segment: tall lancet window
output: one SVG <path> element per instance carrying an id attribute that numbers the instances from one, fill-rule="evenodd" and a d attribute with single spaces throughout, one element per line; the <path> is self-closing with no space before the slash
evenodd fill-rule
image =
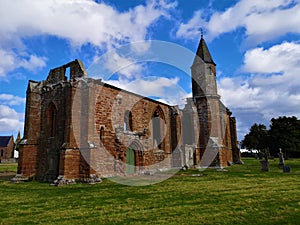
<path id="1" fill-rule="evenodd" d="M 103 125 L 100 129 L 100 146 L 102 147 L 105 145 L 103 144 L 104 138 L 104 129 Z"/>
<path id="2" fill-rule="evenodd" d="M 165 124 L 165 119 L 164 114 L 160 106 L 158 106 L 154 112 L 152 118 L 152 131 L 153 145 L 155 149 L 164 149 L 165 145 L 164 141 L 166 122 Z"/>
<path id="3" fill-rule="evenodd" d="M 132 131 L 132 115 L 131 111 L 127 110 L 126 110 L 124 114 L 124 131 Z"/>
<path id="4" fill-rule="evenodd" d="M 50 137 L 54 137 L 56 133 L 57 127 L 57 110 L 54 104 L 52 103 L 51 102 L 47 110 L 47 116 L 49 132 Z"/>

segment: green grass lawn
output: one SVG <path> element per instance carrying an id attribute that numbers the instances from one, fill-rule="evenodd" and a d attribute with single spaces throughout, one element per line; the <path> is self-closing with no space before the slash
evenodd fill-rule
<path id="1" fill-rule="evenodd" d="M 0 173 L 3 172 L 16 172 L 17 170 L 17 163 L 9 163 L 7 164 L 0 164 Z"/>
<path id="2" fill-rule="evenodd" d="M 260 172 L 259 160 L 249 159 L 244 159 L 245 164 L 232 166 L 221 172 L 214 169 L 208 169 L 204 171 L 190 170 L 178 173 L 170 179 L 154 185 L 140 187 L 126 186 L 115 183 L 108 179 L 104 179 L 102 183 L 95 185 L 79 184 L 56 187 L 51 186 L 47 183 L 31 182 L 14 184 L 4 179 L 0 179 L 0 224 L 177 224 L 286 224 L 300 224 L 300 159 L 287 160 L 286 164 L 291 166 L 291 173 L 283 173 L 278 167 L 278 159 L 270 161 L 270 172 Z M 6 167 L 1 164 L 0 172 Z M 192 176 L 192 174 L 200 174 L 203 176 Z"/>

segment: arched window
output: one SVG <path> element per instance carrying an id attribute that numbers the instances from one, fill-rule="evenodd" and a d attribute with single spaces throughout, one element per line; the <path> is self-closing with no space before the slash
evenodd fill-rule
<path id="1" fill-rule="evenodd" d="M 157 145 L 160 150 L 161 138 L 160 123 L 160 119 L 158 114 L 155 112 L 153 116 L 153 139 L 155 143 L 155 145 Z"/>
<path id="2" fill-rule="evenodd" d="M 156 147 L 159 149 L 164 149 L 164 145 L 165 121 L 164 114 L 161 108 L 161 107 L 158 106 L 154 112 L 153 114 L 152 121 L 152 130 L 153 138 L 154 144 L 153 142 L 155 149 Z"/>
<path id="3" fill-rule="evenodd" d="M 55 105 L 52 103 L 51 102 L 47 110 L 48 127 L 49 131 L 49 133 L 50 137 L 54 137 L 56 133 L 57 125 L 57 111 Z"/>
<path id="4" fill-rule="evenodd" d="M 134 130 L 132 128 L 132 115 L 131 111 L 127 110 L 126 110 L 124 114 L 124 131 L 130 131 Z"/>
<path id="5" fill-rule="evenodd" d="M 103 146 L 104 136 L 104 127 L 101 127 L 100 130 L 100 146 L 103 147 L 104 145 Z"/>

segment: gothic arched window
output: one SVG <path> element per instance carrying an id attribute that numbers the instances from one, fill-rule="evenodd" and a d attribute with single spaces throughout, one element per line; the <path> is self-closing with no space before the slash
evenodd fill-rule
<path id="1" fill-rule="evenodd" d="M 127 110 L 126 110 L 124 114 L 124 131 L 130 131 L 134 130 L 132 128 L 132 115 L 131 111 Z"/>
<path id="2" fill-rule="evenodd" d="M 164 144 L 165 126 L 165 121 L 164 114 L 160 106 L 158 106 L 154 112 L 152 118 L 152 133 L 154 144 L 153 142 L 155 149 L 156 147 L 159 149 L 164 149 Z"/>
<path id="3" fill-rule="evenodd" d="M 50 137 L 54 137 L 56 133 L 57 125 L 57 110 L 54 104 L 52 103 L 51 103 L 48 108 L 47 111 L 48 126 L 49 132 Z"/>

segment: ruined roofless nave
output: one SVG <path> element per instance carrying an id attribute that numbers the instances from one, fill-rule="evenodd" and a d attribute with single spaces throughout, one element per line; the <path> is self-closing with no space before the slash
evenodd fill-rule
<path id="1" fill-rule="evenodd" d="M 119 88 L 105 83 L 100 79 L 89 78 L 84 66 L 80 60 L 76 60 L 59 67 L 50 70 L 48 77 L 42 81 L 29 81 L 27 91 L 24 136 L 18 147 L 19 151 L 18 174 L 23 177 L 32 177 L 38 180 L 53 181 L 59 176 L 66 180 L 70 179 L 81 180 L 97 176 L 102 177 L 114 175 L 136 175 L 150 173 L 163 169 L 184 167 L 206 167 L 210 166 L 223 167 L 240 162 L 240 154 L 237 144 L 236 122 L 230 111 L 221 101 L 217 91 L 216 74 L 216 65 L 211 56 L 205 41 L 202 36 L 191 68 L 193 97 L 187 99 L 187 103 L 182 111 L 178 106 L 171 106 L 160 102 Z M 65 74 L 68 67 L 70 72 L 69 78 Z"/>

